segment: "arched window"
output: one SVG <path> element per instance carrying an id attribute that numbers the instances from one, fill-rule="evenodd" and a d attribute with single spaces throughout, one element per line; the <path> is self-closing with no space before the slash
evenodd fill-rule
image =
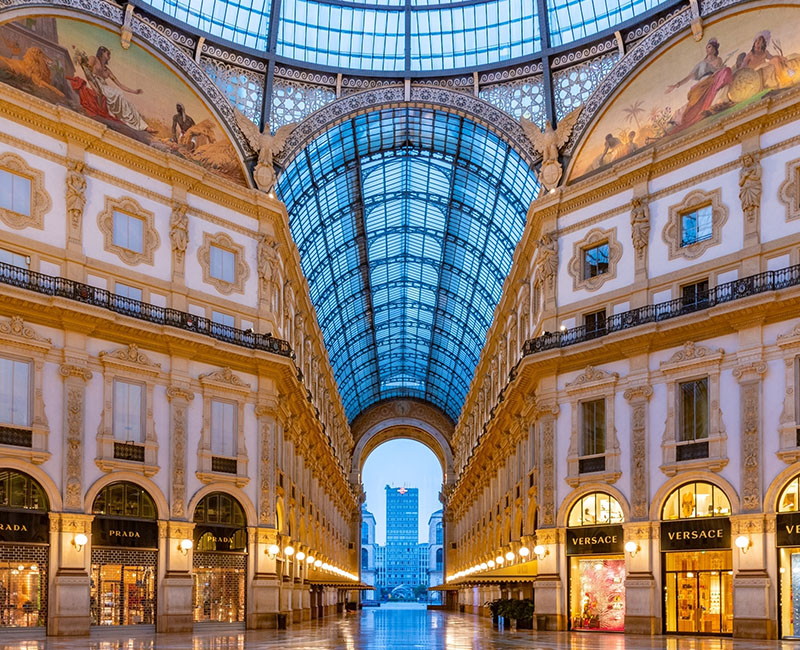
<path id="1" fill-rule="evenodd" d="M 443 550 L 444 549 L 440 548 L 436 550 L 435 561 L 436 570 L 442 570 L 443 566 Z"/>
<path id="2" fill-rule="evenodd" d="M 44 490 L 39 483 L 26 474 L 14 470 L 4 469 L 0 471 L 0 509 L 16 509 L 35 510 L 45 512 L 49 510 L 48 500 Z"/>
<path id="3" fill-rule="evenodd" d="M 693 482 L 682 485 L 671 493 L 666 500 L 662 512 L 662 520 L 686 519 L 700 517 L 729 516 L 731 512 L 730 501 L 722 490 L 713 484 L 705 482 Z"/>
<path id="4" fill-rule="evenodd" d="M 443 544 L 443 528 L 442 523 L 437 523 L 435 530 L 435 544 Z"/>
<path id="5" fill-rule="evenodd" d="M 614 524 L 623 523 L 624 518 L 621 506 L 615 498 L 607 493 L 595 492 L 583 496 L 573 505 L 568 518 L 568 527 Z"/>
<path id="6" fill-rule="evenodd" d="M 779 513 L 788 513 L 800 511 L 800 474 L 791 480 L 784 488 L 779 497 L 777 509 Z"/>
<path id="7" fill-rule="evenodd" d="M 369 544 L 369 528 L 367 522 L 362 522 L 361 529 L 361 544 Z"/>
<path id="8" fill-rule="evenodd" d="M 104 486 L 95 498 L 92 509 L 93 514 L 115 517 L 135 518 L 153 520 L 157 518 L 157 511 L 152 497 L 142 488 L 134 483 L 126 482 L 117 482 Z"/>
<path id="9" fill-rule="evenodd" d="M 213 524 L 233 526 L 246 526 L 246 518 L 243 508 L 236 499 L 225 493 L 216 492 L 208 495 L 200 501 L 195 509 L 193 521 L 200 524 Z"/>
<path id="10" fill-rule="evenodd" d="M 362 570 L 369 570 L 369 555 L 367 549 L 361 549 L 361 566 Z"/>

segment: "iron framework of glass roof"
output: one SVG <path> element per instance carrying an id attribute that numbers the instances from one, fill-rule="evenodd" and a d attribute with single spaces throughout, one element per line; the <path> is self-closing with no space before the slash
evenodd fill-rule
<path id="1" fill-rule="evenodd" d="M 376 3 L 366 0 L 142 0 L 162 16 L 178 21 L 206 35 L 226 41 L 275 62 L 331 71 L 373 73 L 402 77 L 435 73 L 443 74 L 515 64 L 529 59 L 541 57 L 585 39 L 609 32 L 623 24 L 652 11 L 676 3 L 672 0 L 382 0 Z"/>
<path id="2" fill-rule="evenodd" d="M 292 231 L 348 418 L 352 420 L 369 405 L 393 397 L 416 397 L 435 404 L 456 421 L 463 404 L 517 244 L 524 227 L 527 210 L 538 189 L 534 174 L 518 153 L 493 132 L 467 118 L 443 111 L 410 107 L 378 110 L 351 118 L 319 135 L 288 164 L 279 181 L 279 192 L 287 207 Z"/>

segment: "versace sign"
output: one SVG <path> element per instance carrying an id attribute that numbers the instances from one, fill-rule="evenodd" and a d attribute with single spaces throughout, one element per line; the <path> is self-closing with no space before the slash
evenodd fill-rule
<path id="1" fill-rule="evenodd" d="M 783 514 L 778 514 L 776 520 L 776 539 L 778 547 L 800 546 L 800 513 L 785 513 Z"/>
<path id="2" fill-rule="evenodd" d="M 49 519 L 47 513 L 37 512 L 20 512 L 0 511 L 0 542 L 49 543 Z"/>
<path id="3" fill-rule="evenodd" d="M 92 524 L 92 546 L 139 548 L 158 548 L 158 530 L 156 521 L 131 520 L 107 518 L 96 516 Z"/>
<path id="4" fill-rule="evenodd" d="M 686 520 L 666 521 L 661 523 L 661 551 L 731 549 L 731 526 L 729 518 L 695 518 Z"/>
<path id="5" fill-rule="evenodd" d="M 575 528 L 568 528 L 566 532 L 567 538 L 567 555 L 589 555 L 622 554 L 624 538 L 622 525 L 610 525 L 608 526 L 594 526 Z"/>

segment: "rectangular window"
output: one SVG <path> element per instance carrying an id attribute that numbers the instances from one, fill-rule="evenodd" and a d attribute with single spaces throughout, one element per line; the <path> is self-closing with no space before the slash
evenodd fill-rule
<path id="1" fill-rule="evenodd" d="M 142 290 L 139 288 L 134 287 L 118 282 L 115 285 L 115 292 L 117 296 L 141 302 L 143 297 Z"/>
<path id="2" fill-rule="evenodd" d="M 678 442 L 702 440 L 708 438 L 708 420 L 709 416 L 708 401 L 708 379 L 704 378 L 679 384 L 679 427 Z"/>
<path id="3" fill-rule="evenodd" d="M 12 251 L 4 249 L 0 249 L 0 263 L 4 263 L 23 268 L 29 268 L 29 260 L 28 256 L 21 255 Z"/>
<path id="4" fill-rule="evenodd" d="M 212 311 L 212 322 L 222 325 L 230 327 L 234 327 L 235 320 L 234 316 L 222 312 Z"/>
<path id="5" fill-rule="evenodd" d="M 606 242 L 583 250 L 584 258 L 584 279 L 598 276 L 607 272 L 609 268 L 609 244 Z"/>
<path id="6" fill-rule="evenodd" d="M 0 168 L 0 207 L 13 212 L 27 216 L 31 215 L 31 179 Z"/>
<path id="7" fill-rule="evenodd" d="M 113 243 L 117 246 L 139 253 L 143 252 L 144 221 L 137 217 L 118 211 L 113 211 Z"/>
<path id="8" fill-rule="evenodd" d="M 584 315 L 584 325 L 587 335 L 595 335 L 604 334 L 606 330 L 606 314 L 604 309 L 599 311 L 590 313 Z"/>
<path id="9" fill-rule="evenodd" d="M 711 204 L 681 215 L 681 247 L 687 246 L 712 238 L 712 221 L 713 209 Z"/>
<path id="10" fill-rule="evenodd" d="M 0 358 L 0 423 L 25 427 L 30 426 L 31 418 L 30 410 L 31 404 L 31 364 L 27 362 L 4 358 Z"/>
<path id="11" fill-rule="evenodd" d="M 211 400 L 211 450 L 212 454 L 224 456 L 236 456 L 237 408 L 236 403 L 217 400 Z"/>
<path id="12" fill-rule="evenodd" d="M 702 281 L 681 287 L 682 304 L 684 308 L 688 309 L 697 308 L 695 309 L 703 308 L 708 306 L 709 292 L 708 280 L 702 280 Z"/>
<path id="13" fill-rule="evenodd" d="M 215 278 L 231 283 L 235 282 L 235 253 L 212 245 L 210 247 L 210 275 Z"/>
<path id="14" fill-rule="evenodd" d="M 581 449 L 581 456 L 587 456 L 601 454 L 605 453 L 606 424 L 605 399 L 599 399 L 581 403 L 582 428 Z"/>
<path id="15" fill-rule="evenodd" d="M 113 435 L 115 440 L 137 443 L 142 443 L 144 438 L 143 434 L 144 388 L 141 384 L 115 380 L 114 385 L 113 426 Z"/>

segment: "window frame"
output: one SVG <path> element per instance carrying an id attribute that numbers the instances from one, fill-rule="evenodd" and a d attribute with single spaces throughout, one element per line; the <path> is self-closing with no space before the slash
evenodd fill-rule
<path id="1" fill-rule="evenodd" d="M 567 265 L 567 271 L 573 281 L 573 291 L 583 290 L 588 291 L 595 291 L 602 287 L 605 283 L 617 277 L 618 266 L 623 254 L 623 249 L 617 238 L 617 227 L 612 227 L 608 229 L 594 228 L 585 233 L 583 238 L 573 242 L 573 252 L 572 257 Z M 601 245 L 607 245 L 608 251 L 607 270 L 592 276 L 586 276 L 585 267 L 585 253 Z"/>
<path id="2" fill-rule="evenodd" d="M 145 440 L 147 401 L 147 385 L 140 381 L 131 381 L 126 377 L 116 376 L 112 381 L 112 393 L 113 397 L 112 410 L 112 435 L 117 442 L 128 442 L 136 444 L 143 444 Z M 117 424 L 117 390 L 121 385 L 132 386 L 136 386 L 139 390 L 139 424 L 138 439 L 135 440 L 126 438 L 124 439 L 118 436 L 116 428 Z"/>
<path id="3" fill-rule="evenodd" d="M 127 196 L 119 198 L 113 198 L 106 196 L 103 209 L 99 214 L 97 220 L 98 226 L 104 237 L 104 250 L 117 256 L 126 264 L 133 266 L 140 264 L 154 265 L 155 251 L 160 247 L 160 237 L 155 227 L 155 220 L 154 213 L 142 207 L 136 199 Z M 115 221 L 114 216 L 117 212 L 129 218 L 135 218 L 142 221 L 142 250 L 138 251 L 117 244 L 115 240 Z"/>
<path id="4" fill-rule="evenodd" d="M 14 364 L 21 364 L 27 366 L 27 371 L 28 375 L 27 382 L 27 387 L 25 391 L 27 411 L 24 424 L 21 424 L 13 422 L 13 406 L 11 412 L 11 417 L 12 421 L 5 422 L 0 419 L 0 426 L 5 427 L 19 429 L 30 429 L 34 416 L 33 412 L 34 390 L 33 386 L 34 382 L 34 373 L 33 360 L 29 358 L 21 357 L 11 354 L 7 354 L 4 350 L 0 355 L 0 361 L 8 361 Z M 16 392 L 12 385 L 12 405 Z"/>
<path id="5" fill-rule="evenodd" d="M 729 209 L 722 201 L 722 193 L 720 187 L 710 191 L 694 190 L 687 193 L 680 203 L 668 207 L 668 216 L 662 234 L 662 239 L 668 248 L 668 259 L 673 260 L 681 258 L 690 259 L 696 259 L 703 255 L 708 249 L 721 243 L 722 239 L 722 229 L 728 219 Z M 711 205 L 711 236 L 691 243 L 683 244 L 683 215 L 687 214 Z"/>
<path id="6" fill-rule="evenodd" d="M 680 220 L 680 247 L 686 247 L 695 245 L 707 241 L 713 237 L 713 207 L 711 202 L 706 203 L 681 212 L 679 216 Z M 686 231 L 687 227 L 687 219 L 693 215 L 695 215 L 694 220 L 694 226 L 695 236 L 690 240 L 687 239 Z M 701 211 L 708 211 L 706 216 L 708 224 L 704 224 L 704 228 L 707 227 L 707 231 L 701 236 L 699 224 L 700 221 Z"/>
<path id="7" fill-rule="evenodd" d="M 678 429 L 676 435 L 678 444 L 689 444 L 708 440 L 709 433 L 708 429 L 710 412 L 709 391 L 709 378 L 707 375 L 689 379 L 684 379 L 676 383 L 677 387 L 676 394 L 678 398 L 676 406 L 678 413 L 677 419 Z M 702 436 L 697 436 L 697 409 L 696 405 L 697 399 L 697 383 L 704 383 L 705 393 L 704 417 L 705 429 Z M 690 384 L 695 387 L 693 391 L 693 409 L 694 413 L 693 422 L 693 427 L 690 436 L 688 431 L 684 428 L 686 417 L 686 403 L 685 399 L 686 395 L 684 388 Z"/>
<path id="8" fill-rule="evenodd" d="M 609 266 L 610 250 L 608 241 L 603 241 L 582 249 L 583 265 L 583 280 L 590 280 L 604 274 L 609 272 Z M 594 262 L 589 261 L 589 255 L 594 251 L 599 251 L 604 248 L 605 250 L 605 258 L 604 262 L 599 259 L 600 255 L 598 253 L 598 260 Z M 601 264 L 604 264 L 604 268 L 601 269 Z"/>
<path id="9" fill-rule="evenodd" d="M 48 213 L 53 205 L 49 194 L 45 188 L 45 176 L 43 172 L 30 166 L 25 159 L 16 153 L 5 152 L 0 154 L 0 169 L 12 175 L 27 179 L 30 183 L 31 189 L 28 214 L 21 213 L 11 209 L 0 207 L 0 222 L 15 230 L 21 230 L 28 228 L 44 229 L 44 215 Z"/>
<path id="10" fill-rule="evenodd" d="M 197 259 L 201 268 L 203 282 L 213 287 L 220 293 L 224 295 L 235 293 L 244 293 L 246 282 L 250 274 L 250 270 L 245 260 L 245 250 L 244 246 L 237 244 L 227 233 L 221 232 L 214 234 L 203 232 L 203 244 L 198 248 Z M 212 247 L 233 255 L 233 280 L 229 281 L 212 275 Z"/>
<path id="11" fill-rule="evenodd" d="M 137 215 L 131 214 L 124 210 L 116 209 L 112 211 L 113 232 L 112 241 L 114 245 L 136 254 L 143 255 L 146 225 L 145 220 Z M 135 248 L 131 246 L 131 226 L 134 222 L 138 225 L 139 231 L 137 234 L 139 247 Z M 116 240 L 119 232 L 121 240 L 124 233 L 125 243 Z M 118 221 L 124 221 L 124 224 L 118 224 Z M 124 229 L 120 227 L 124 225 Z"/>

